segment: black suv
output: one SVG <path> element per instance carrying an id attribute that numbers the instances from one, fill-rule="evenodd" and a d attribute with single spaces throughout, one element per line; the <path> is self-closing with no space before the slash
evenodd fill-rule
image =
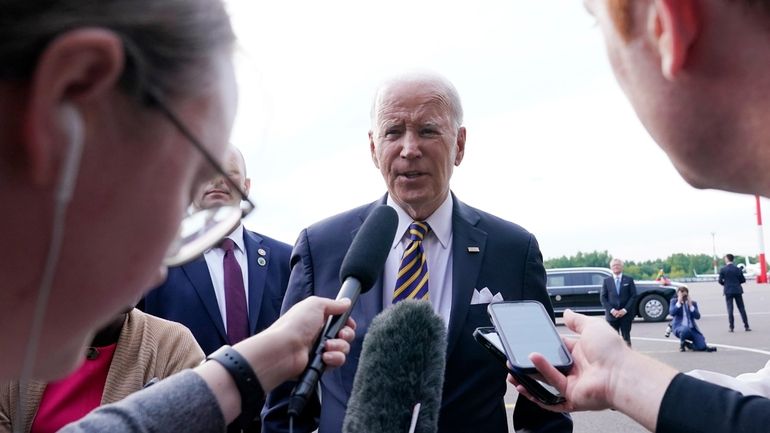
<path id="1" fill-rule="evenodd" d="M 600 301 L 600 293 L 604 279 L 612 275 L 610 269 L 602 268 L 583 267 L 581 268 L 567 268 L 547 269 L 547 288 L 553 308 L 557 316 L 561 316 L 564 310 L 568 308 L 580 313 L 592 315 L 604 315 L 604 310 Z M 637 315 L 648 321 L 656 322 L 665 320 L 668 314 L 670 300 L 676 293 L 677 288 L 684 285 L 672 282 L 665 284 L 659 281 L 643 281 L 635 281 L 637 292 Z"/>

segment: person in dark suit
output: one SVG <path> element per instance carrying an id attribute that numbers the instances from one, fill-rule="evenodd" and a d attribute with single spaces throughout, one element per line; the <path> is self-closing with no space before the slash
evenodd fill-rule
<path id="1" fill-rule="evenodd" d="M 630 348 L 632 344 L 630 334 L 633 321 L 636 313 L 635 309 L 637 294 L 635 284 L 633 278 L 623 274 L 624 265 L 623 261 L 617 258 L 613 258 L 610 262 L 610 267 L 614 276 L 606 278 L 603 282 L 600 298 L 602 304 L 605 310 L 605 318 L 612 327 L 621 334 L 623 339 Z"/>
<path id="2" fill-rule="evenodd" d="M 734 332 L 733 300 L 737 306 L 743 323 L 745 331 L 751 331 L 748 321 L 744 303 L 742 296 L 743 292 L 742 284 L 746 282 L 742 270 L 733 263 L 735 257 L 731 254 L 726 254 L 724 258 L 726 265 L 720 269 L 718 282 L 723 286 L 723 293 L 725 297 L 729 324 L 729 332 Z"/>
<path id="3" fill-rule="evenodd" d="M 767 72 L 770 62 L 770 1 L 741 0 L 731 1 L 707 0 L 697 1 L 585 0 L 584 4 L 601 29 L 611 65 L 620 84 L 642 122 L 682 175 L 692 186 L 770 197 L 769 147 L 770 129 L 770 83 Z M 748 395 L 685 375 L 670 366 L 627 348 L 604 321 L 567 311 L 564 316 L 565 325 L 581 338 L 567 342 L 575 363 L 566 376 L 535 354 L 533 360 L 540 373 L 566 397 L 566 403 L 548 408 L 559 411 L 614 409 L 631 417 L 649 430 L 660 433 L 677 432 L 766 432 L 770 423 L 770 399 Z"/>
<path id="4" fill-rule="evenodd" d="M 301 232 L 291 256 L 292 271 L 283 308 L 287 309 L 310 295 L 335 298 L 339 287 L 338 270 L 357 230 L 376 205 L 387 204 L 395 209 L 399 217 L 398 230 L 381 276 L 372 289 L 360 297 L 352 312 L 360 337 L 353 343 L 345 367 L 323 376 L 320 383 L 322 402 L 312 401 L 294 423 L 294 432 L 309 432 L 318 428 L 320 433 L 340 432 L 366 332 L 373 317 L 399 300 L 412 298 L 429 299 L 437 313 L 445 320 L 448 331 L 445 378 L 438 428 L 442 432 L 508 432 L 504 400 L 506 369 L 494 362 L 471 335 L 476 327 L 491 326 L 486 309 L 491 301 L 531 299 L 541 302 L 554 317 L 545 286 L 545 272 L 538 244 L 534 236 L 519 226 L 467 205 L 450 193 L 449 182 L 453 170 L 463 159 L 466 133 L 462 123 L 462 109 L 455 87 L 443 77 L 430 74 L 401 76 L 385 83 L 377 91 L 372 112 L 372 129 L 369 133 L 372 160 L 383 176 L 389 193 L 377 201 L 337 215 L 310 226 Z M 548 413 L 522 397 L 516 404 L 513 419 L 515 429 L 530 431 L 572 431 L 572 421 L 567 415 Z M 263 432 L 288 432 L 287 401 L 294 384 L 289 383 L 270 394 L 263 415 Z"/>
<path id="5" fill-rule="evenodd" d="M 289 276 L 289 258 L 291 249 L 289 245 L 248 230 L 241 224 L 217 247 L 211 248 L 198 258 L 186 264 L 169 269 L 166 281 L 145 296 L 139 306 L 147 313 L 183 324 L 188 327 L 207 356 L 224 345 L 232 345 L 269 327 L 280 315 L 281 307 Z M 230 189 L 222 177 L 218 177 L 205 184 L 194 201 L 194 206 L 205 209 L 225 203 L 238 204 L 240 196 Z M 242 154 L 235 148 L 231 148 L 227 156 L 225 167 L 232 180 L 248 193 L 250 183 Z M 261 425 L 258 419 L 249 431 L 259 431 Z M 237 277 L 231 282 L 229 274 Z M 224 248 L 226 241 L 230 249 Z"/>
<path id="6" fill-rule="evenodd" d="M 677 298 L 671 298 L 669 312 L 673 318 L 672 323 L 673 332 L 680 340 L 680 351 L 684 352 L 688 348 L 697 351 L 715 352 L 717 348 L 708 346 L 704 336 L 697 325 L 696 320 L 700 319 L 700 314 L 697 302 L 692 299 L 689 295 L 689 289 L 683 286 L 678 288 L 677 293 Z"/>

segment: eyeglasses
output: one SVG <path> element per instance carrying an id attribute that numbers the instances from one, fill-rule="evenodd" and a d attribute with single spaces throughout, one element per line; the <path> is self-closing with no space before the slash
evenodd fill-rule
<path id="1" fill-rule="evenodd" d="M 222 205 L 206 209 L 196 209 L 187 215 L 181 222 L 177 237 L 171 245 L 162 264 L 170 267 L 183 264 L 195 258 L 214 245 L 236 228 L 241 219 L 248 215 L 255 207 L 241 187 L 234 182 L 220 165 L 165 102 L 158 91 L 151 87 L 146 87 L 144 91 L 147 102 L 158 108 L 177 129 L 202 155 L 220 176 L 224 178 L 230 188 L 240 194 L 241 200 L 240 205 Z"/>

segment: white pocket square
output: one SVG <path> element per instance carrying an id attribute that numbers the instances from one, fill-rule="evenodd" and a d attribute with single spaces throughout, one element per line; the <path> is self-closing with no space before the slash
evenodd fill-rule
<path id="1" fill-rule="evenodd" d="M 500 302 L 504 300 L 502 296 L 499 292 L 493 295 L 491 291 L 486 287 L 485 287 L 479 291 L 478 289 L 474 289 L 471 301 L 471 305 L 484 304 L 488 304 L 494 302 Z"/>

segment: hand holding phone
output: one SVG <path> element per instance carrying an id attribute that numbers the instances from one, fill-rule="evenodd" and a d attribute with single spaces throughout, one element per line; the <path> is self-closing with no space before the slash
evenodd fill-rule
<path id="1" fill-rule="evenodd" d="M 488 313 L 502 342 L 503 348 L 509 362 L 516 370 L 528 374 L 537 374 L 536 369 L 529 358 L 530 353 L 537 352 L 543 355 L 557 370 L 567 373 L 572 365 L 572 357 L 558 333 L 551 318 L 541 303 L 534 301 L 514 301 L 493 303 L 488 306 Z"/>
<path id="2" fill-rule="evenodd" d="M 475 330 L 473 334 L 474 339 L 505 365 L 511 375 L 535 397 L 544 404 L 553 405 L 566 401 L 555 388 L 548 384 L 538 380 L 510 366 L 499 337 L 494 327 L 480 327 Z"/>

